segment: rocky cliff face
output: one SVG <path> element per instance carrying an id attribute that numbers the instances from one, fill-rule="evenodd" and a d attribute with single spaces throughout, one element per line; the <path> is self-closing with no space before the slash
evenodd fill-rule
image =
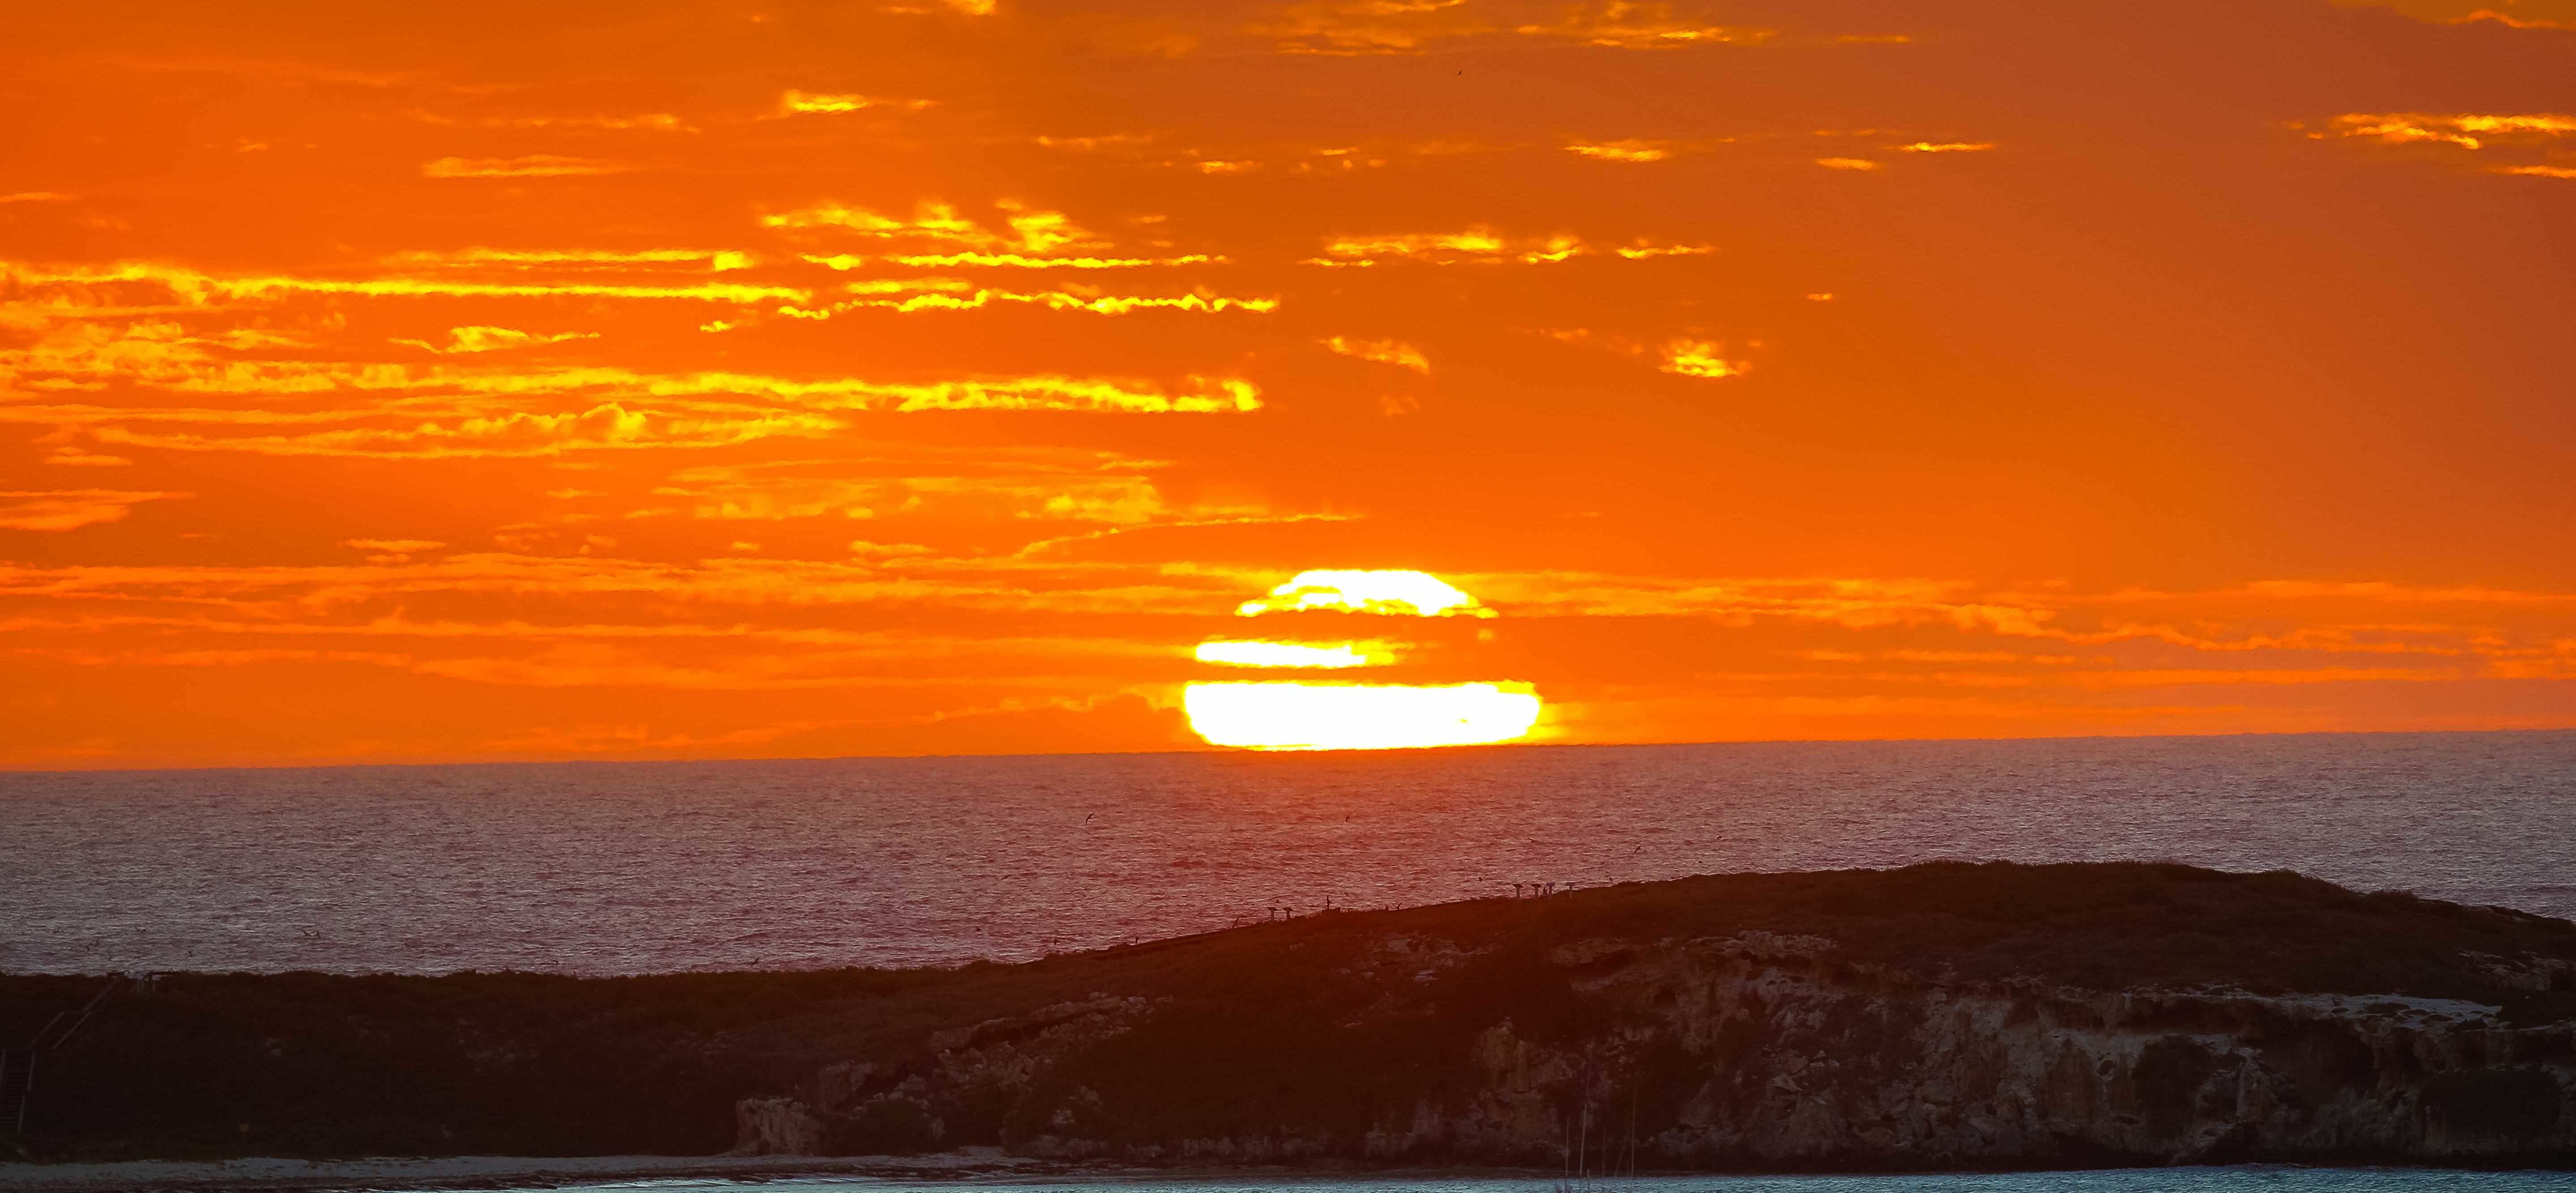
<path id="1" fill-rule="evenodd" d="M 2576 1159 L 2576 1022 L 2514 1025 L 2493 1005 L 2448 998 L 2250 992 L 2226 987 L 2090 989 L 2032 980 L 1977 980 L 1853 958 L 1826 937 L 1750 931 L 1699 939 L 1588 938 L 1550 946 L 1501 990 L 1472 947 L 1396 932 L 1366 941 L 1331 972 L 1365 999 L 1336 1007 L 1330 1031 L 1391 1042 L 1371 1050 L 1248 1050 L 1194 1027 L 1170 999 L 1103 995 L 940 1035 L 913 1057 L 844 1059 L 820 1075 L 806 1098 L 746 1101 L 743 1149 L 859 1153 L 998 1143 L 1018 1154 L 1159 1163 L 1428 1162 L 1581 1167 L 1589 1172 L 1686 1168 L 1893 1168 L 2293 1160 L 2564 1164 Z M 1233 1108 L 1170 1108 L 1152 1057 L 1223 1068 Z M 2499 989 L 2576 990 L 2576 966 L 2561 958 L 2467 956 Z M 1340 1088 L 1342 1105 L 1273 1095 L 1300 1081 Z"/>

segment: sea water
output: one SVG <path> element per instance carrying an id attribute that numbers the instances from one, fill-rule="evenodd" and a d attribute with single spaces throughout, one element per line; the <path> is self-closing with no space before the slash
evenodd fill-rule
<path id="1" fill-rule="evenodd" d="M 2231 870 L 2293 869 L 2345 884 L 2571 916 L 2576 900 L 2576 732 L 1521 748 L 1314 754 L 1182 754 L 0 774 L 0 873 L 9 876 L 9 911 L 0 917 L 0 971 L 217 970 L 429 973 L 508 969 L 597 974 L 1007 960 L 1202 930 L 1292 910 L 1409 905 L 1513 893 L 1515 883 L 1599 884 L 1705 873 L 1893 866 L 1933 859 L 2167 859 Z M 2422 1175 L 2312 1177 L 2290 1170 L 2278 1180 L 2450 1180 Z"/>

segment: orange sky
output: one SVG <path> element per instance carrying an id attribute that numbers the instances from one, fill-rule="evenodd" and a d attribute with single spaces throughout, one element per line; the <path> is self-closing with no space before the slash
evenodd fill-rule
<path id="1" fill-rule="evenodd" d="M 1422 568 L 1468 591 L 1498 617 L 1399 627 L 1416 646 L 1383 679 L 1524 681 L 1548 701 L 1535 739 L 1576 742 L 2576 726 L 2576 338 L 2576 3 L 2155 3 L 918 0 L 834 5 L 647 1 L 574 5 L 20 5 L 0 26 L 0 766 L 1186 749 L 1178 697 L 1201 639 L 1247 631 L 1235 608 L 1306 568 Z M 1324 633 L 1382 637 L 1386 619 L 1323 612 Z"/>

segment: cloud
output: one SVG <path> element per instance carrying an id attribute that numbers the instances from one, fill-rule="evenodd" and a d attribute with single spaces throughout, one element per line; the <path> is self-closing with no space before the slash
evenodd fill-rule
<path id="1" fill-rule="evenodd" d="M 409 539 L 352 539 L 341 542 L 342 546 L 370 552 L 366 557 L 368 562 L 375 564 L 400 564 L 409 562 L 414 556 L 438 550 L 447 546 L 444 542 L 433 540 Z"/>
<path id="2" fill-rule="evenodd" d="M 1715 246 L 1704 244 L 1657 245 L 1641 242 L 1634 246 L 1622 246 L 1614 249 L 1617 255 L 1623 258 L 1634 260 L 1650 259 L 1659 257 L 1704 255 L 1716 252 Z"/>
<path id="3" fill-rule="evenodd" d="M 133 461 L 126 458 L 89 451 L 76 446 L 67 445 L 53 448 L 41 462 L 50 466 L 95 467 L 110 467 L 131 466 Z"/>
<path id="4" fill-rule="evenodd" d="M 1581 155 L 1614 162 L 1642 163 L 1666 160 L 1672 153 L 1670 148 L 1655 142 L 1629 139 L 1617 141 L 1595 143 L 1579 142 L 1565 146 L 1568 151 Z"/>
<path id="5" fill-rule="evenodd" d="M 624 268 L 640 265 L 704 264 L 711 273 L 746 268 L 756 263 L 749 253 L 736 250 L 676 249 L 615 250 L 506 250 L 479 246 L 453 250 L 410 250 L 389 255 L 386 262 L 401 265 L 476 266 L 500 265 L 522 269 L 603 267 Z"/>
<path id="6" fill-rule="evenodd" d="M 2476 22 L 2493 22 L 2519 29 L 2559 29 L 2576 28 L 2576 5 L 2566 0 L 2336 0 L 2340 4 L 2355 4 L 2391 8 L 2417 20 L 2445 24 L 2466 24 Z"/>
<path id="7" fill-rule="evenodd" d="M 482 158 L 444 157 L 422 164 L 420 173 L 430 178 L 511 178 L 603 175 L 630 172 L 640 168 L 632 164 L 606 160 L 542 154 L 508 158 Z"/>
<path id="8" fill-rule="evenodd" d="M 1514 32 L 1527 36 L 1570 39 L 1587 45 L 1631 49 L 1668 49 L 1707 45 L 1756 45 L 1772 39 L 1776 30 L 1746 26 L 1709 25 L 1674 14 L 1672 4 L 1617 0 L 1564 6 L 1552 20 L 1518 26 Z"/>
<path id="9" fill-rule="evenodd" d="M 883 260 L 910 267 L 941 268 L 963 267 L 1117 269 L 1148 267 L 1167 267 L 1207 263 L 1223 263 L 1227 258 L 1205 254 L 1189 254 L 1158 258 L 1074 256 L 1070 257 L 1032 257 L 1015 253 L 962 252 L 949 254 L 899 254 L 887 256 Z M 830 258 L 806 258 L 841 269 L 851 268 L 865 259 L 846 255 Z"/>
<path id="10" fill-rule="evenodd" d="M 1396 260 L 1446 265 L 1550 264 L 1601 253 L 1600 249 L 1571 234 L 1557 234 L 1546 237 L 1510 237 L 1479 224 L 1459 233 L 1417 233 L 1338 237 L 1328 240 L 1321 255 L 1301 263 L 1335 267 L 1367 267 Z M 1634 260 L 1665 256 L 1698 255 L 1716 251 L 1710 245 L 1658 245 L 1641 240 L 1632 245 L 1609 249 L 1619 257 Z"/>
<path id="11" fill-rule="evenodd" d="M 459 119 L 419 109 L 413 109 L 402 114 L 431 125 L 509 128 L 572 129 L 615 131 L 696 132 L 701 131 L 672 113 L 641 113 L 623 116 L 594 115 L 580 116 L 520 115 Z"/>
<path id="12" fill-rule="evenodd" d="M 64 532 L 84 526 L 123 520 L 135 505 L 150 501 L 192 498 L 189 493 L 83 489 L 40 491 L 0 491 L 0 527 L 41 532 Z"/>
<path id="13" fill-rule="evenodd" d="M 1881 163 L 1872 160 L 1846 157 L 1817 158 L 1815 163 L 1828 169 L 1850 171 L 1874 171 L 1883 168 Z"/>
<path id="14" fill-rule="evenodd" d="M 2576 134 L 2576 116 L 2559 114 L 2481 115 L 2475 114 L 2435 115 L 2418 113 L 2352 114 L 2336 115 L 2327 126 L 2333 135 L 2350 138 L 2365 138 L 2392 144 L 2426 141 L 2449 143 L 2473 150 L 2483 146 L 2483 138 L 2555 138 Z"/>
<path id="15" fill-rule="evenodd" d="M 1570 4 L 1469 4 L 1464 0 L 1312 0 L 1283 7 L 1276 17 L 1251 26 L 1246 32 L 1274 40 L 1288 52 L 1343 55 L 1423 52 L 1438 43 L 1477 39 L 1493 42 L 1530 38 L 1622 49 L 1669 49 L 1700 45 L 1752 45 L 1769 40 L 1775 31 L 1751 27 L 1715 25 L 1677 14 L 1671 4 L 1623 0 Z"/>
<path id="16" fill-rule="evenodd" d="M 410 339 L 397 339 L 391 342 L 418 346 L 433 352 L 445 354 L 482 352 L 522 348 L 579 339 L 598 339 L 599 332 L 567 332 L 547 335 L 500 327 L 475 325 L 451 328 L 451 343 L 443 348 L 422 340 Z"/>
<path id="17" fill-rule="evenodd" d="M 1280 306 L 1277 299 L 1216 296 L 1203 291 L 1175 296 L 1106 295 L 1095 290 L 1022 292 L 982 287 L 958 279 L 926 278 L 851 283 L 847 288 L 855 297 L 818 309 L 782 307 L 778 313 L 796 318 L 821 319 L 843 310 L 880 309 L 904 312 L 976 310 L 998 303 L 1042 306 L 1049 309 L 1111 315 L 1125 314 L 1140 309 L 1164 309 L 1210 313 L 1229 311 L 1266 314 Z"/>
<path id="18" fill-rule="evenodd" d="M 1464 0 L 1324 0 L 1287 5 L 1275 20 L 1251 27 L 1250 33 L 1276 39 L 1291 52 L 1350 54 L 1418 51 L 1431 41 L 1493 32 L 1493 26 L 1468 14 Z"/>
<path id="19" fill-rule="evenodd" d="M 86 322 L 60 325 L 29 346 L 0 350 L 0 374 L 36 389 L 95 389 L 114 379 L 190 394 L 370 394 L 376 404 L 333 411 L 296 411 L 269 406 L 228 410 L 26 404 L 0 405 L 0 421 L 75 424 L 100 419 L 253 423 L 338 420 L 378 413 L 466 412 L 484 409 L 458 397 L 599 394 L 631 398 L 674 399 L 726 395 L 826 409 L 1082 408 L 1144 412 L 1242 411 L 1259 408 L 1258 389 L 1243 379 L 1194 378 L 1177 394 L 1151 383 L 1045 374 L 905 383 L 844 377 L 798 378 L 736 372 L 652 373 L 602 366 L 419 365 L 337 360 L 238 360 L 216 355 L 228 339 L 190 335 L 174 321 L 136 321 L 121 328 Z M 462 342 L 515 342 L 495 335 L 510 329 L 486 328 L 458 336 Z"/>
<path id="20" fill-rule="evenodd" d="M 1920 141 L 1893 147 L 1900 152 L 1923 154 L 1935 154 L 1990 151 L 1996 147 L 1992 142 L 1939 142 Z"/>
<path id="21" fill-rule="evenodd" d="M 0 276 L 17 285 L 92 287 L 132 283 L 160 289 L 159 303 L 182 307 L 202 307 L 213 298 L 264 298 L 290 293 L 345 294 L 378 297 L 575 297 L 687 300 L 750 303 L 811 300 L 811 291 L 805 288 L 709 282 L 690 285 L 626 285 L 580 282 L 538 283 L 499 283 L 412 277 L 342 279 L 283 276 L 215 276 L 182 267 L 139 263 L 124 263 L 92 268 L 45 268 L 18 262 L 0 262 Z M 63 305 L 54 313 L 77 314 L 77 309 Z"/>
<path id="22" fill-rule="evenodd" d="M 1748 365 L 1740 360 L 1728 360 L 1723 355 L 1723 345 L 1711 341 L 1690 339 L 1675 339 L 1665 346 L 1660 371 L 1686 376 L 1715 379 L 1741 376 L 1747 371 Z"/>
<path id="23" fill-rule="evenodd" d="M 871 467 L 872 461 L 833 460 L 784 462 L 751 466 L 717 465 L 679 471 L 653 493 L 687 502 L 686 515 L 695 519 L 777 521 L 835 516 L 853 519 L 917 516 L 985 522 L 1072 522 L 1130 526 L 1269 516 L 1259 506 L 1200 503 L 1174 505 L 1149 478 L 1139 475 L 1100 475 L 1095 471 L 1055 466 L 1042 459 L 1005 457 L 975 462 L 975 470 L 944 475 L 902 471 L 900 460 L 885 463 L 896 470 L 893 475 L 852 477 L 849 473 Z M 1111 460 L 1110 466 L 1140 467 L 1140 462 Z"/>
<path id="24" fill-rule="evenodd" d="M 33 202 L 64 202 L 73 200 L 75 196 L 65 193 L 49 191 L 27 191 L 0 195 L 0 205 Z"/>
<path id="25" fill-rule="evenodd" d="M 922 99 L 899 99 L 851 93 L 809 93 L 791 89 L 783 93 L 779 102 L 779 112 L 783 115 L 810 114 L 840 114 L 875 108 L 889 108 L 918 111 L 931 106 L 933 101 Z"/>
<path id="26" fill-rule="evenodd" d="M 1430 371 L 1429 360 L 1418 348 L 1394 339 L 1363 339 L 1336 335 L 1320 342 L 1327 348 L 1336 353 L 1374 362 L 1393 365 L 1426 374 Z"/>
<path id="27" fill-rule="evenodd" d="M 1483 264 L 1517 263 L 1528 264 L 1560 262 L 1591 251 L 1579 238 L 1562 234 L 1541 239 L 1509 239 L 1481 225 L 1459 233 L 1420 233 L 1343 237 L 1328 241 L 1321 257 L 1307 260 L 1306 264 L 1367 266 L 1398 259 L 1444 264 L 1464 263 Z"/>
<path id="28" fill-rule="evenodd" d="M 1360 613 L 1385 616 L 1490 618 L 1496 614 L 1467 592 L 1441 578 L 1416 570 L 1317 569 L 1301 572 L 1271 588 L 1267 594 L 1239 605 L 1235 613 L 1242 617 L 1321 611 Z"/>
<path id="29" fill-rule="evenodd" d="M 1041 256 L 1078 255 L 1106 247 L 1105 242 L 1061 212 L 1030 207 L 1011 199 L 995 203 L 1009 232 L 996 231 L 960 214 L 954 206 L 936 201 L 921 201 L 910 218 L 887 216 L 869 209 L 828 202 L 761 217 L 761 224 L 772 228 L 830 230 L 843 234 L 890 242 L 913 251 L 964 252 Z"/>
<path id="30" fill-rule="evenodd" d="M 2576 170 L 2558 162 L 2528 160 L 2536 154 L 2576 135 L 2576 115 L 2553 113 L 2497 114 L 2349 113 L 2333 117 L 2322 128 L 2310 130 L 2306 135 L 2314 139 L 2360 140 L 2386 145 L 2427 145 L 2467 151 L 2482 156 L 2501 151 L 2503 156 L 2525 158 L 2486 166 L 2486 173 L 2557 178 L 2576 177 Z"/>

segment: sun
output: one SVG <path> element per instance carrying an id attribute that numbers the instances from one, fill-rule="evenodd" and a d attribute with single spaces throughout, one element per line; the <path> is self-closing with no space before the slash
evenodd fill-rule
<path id="1" fill-rule="evenodd" d="M 1523 738 L 1533 729 L 1544 705 L 1530 684 L 1510 681 L 1407 684 L 1320 680 L 1200 681 L 1185 686 L 1183 707 L 1194 731 L 1213 745 L 1266 750 L 1314 750 L 1416 748 L 1499 743 Z M 1305 613 L 1350 613 L 1423 618 L 1495 616 L 1466 592 L 1422 571 L 1316 570 L 1300 574 L 1238 610 L 1243 617 Z M 1329 671 L 1389 665 L 1402 657 L 1406 644 L 1384 640 L 1318 642 L 1263 638 L 1209 640 L 1198 645 L 1194 656 L 1202 662 L 1231 667 Z"/>

